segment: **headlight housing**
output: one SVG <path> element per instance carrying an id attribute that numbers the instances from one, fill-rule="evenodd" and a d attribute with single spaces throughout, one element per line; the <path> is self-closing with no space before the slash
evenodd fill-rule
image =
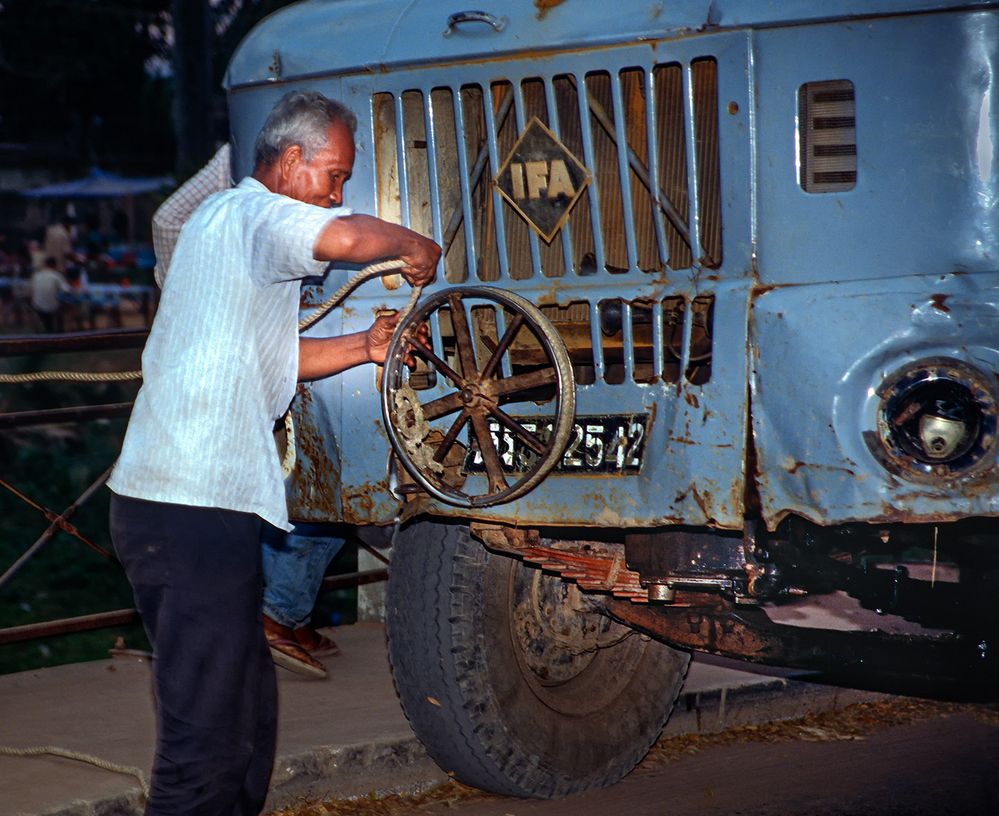
<path id="1" fill-rule="evenodd" d="M 880 463 L 893 473 L 912 481 L 937 483 L 958 477 L 977 477 L 993 469 L 996 462 L 997 397 L 995 391 L 995 375 L 988 375 L 965 363 L 951 358 L 934 357 L 918 361 L 888 376 L 877 391 L 880 401 L 878 408 L 876 433 L 865 434 L 870 449 Z"/>

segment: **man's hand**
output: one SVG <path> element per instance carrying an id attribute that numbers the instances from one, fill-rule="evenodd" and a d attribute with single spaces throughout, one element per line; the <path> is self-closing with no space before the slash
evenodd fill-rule
<path id="1" fill-rule="evenodd" d="M 399 321 L 399 312 L 379 316 L 368 330 L 366 336 L 366 349 L 371 362 L 381 365 L 385 362 L 387 350 Z M 426 348 L 430 348 L 429 339 L 429 329 L 427 324 L 422 324 L 417 331 L 415 339 Z M 417 362 L 410 346 L 405 353 L 403 360 L 404 364 L 412 370 Z"/>
<path id="2" fill-rule="evenodd" d="M 399 320 L 399 312 L 391 314 L 378 316 L 372 326 L 367 330 L 365 343 L 368 357 L 370 362 L 380 365 L 384 364 L 388 348 Z"/>
<path id="3" fill-rule="evenodd" d="M 432 281 L 436 273 L 436 268 L 442 253 L 441 247 L 434 241 L 421 235 L 414 233 L 413 250 L 401 253 L 400 258 L 408 265 L 400 269 L 401 273 L 412 286 L 423 285 Z"/>
<path id="4" fill-rule="evenodd" d="M 368 330 L 328 338 L 299 337 L 299 381 L 314 380 L 340 373 L 355 366 L 370 362 L 384 365 L 388 348 L 400 319 L 399 313 L 395 312 L 377 316 L 375 321 Z M 430 350 L 429 326 L 424 323 L 417 329 L 414 340 Z M 416 365 L 416 357 L 410 344 L 404 353 L 403 363 L 412 370 Z"/>

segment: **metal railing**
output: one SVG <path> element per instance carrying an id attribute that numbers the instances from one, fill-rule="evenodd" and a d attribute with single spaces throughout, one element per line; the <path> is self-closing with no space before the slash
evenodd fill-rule
<path id="1" fill-rule="evenodd" d="M 100 331 L 68 333 L 57 335 L 27 335 L 0 337 L 0 358 L 51 353 L 86 352 L 139 349 L 144 346 L 148 333 L 146 329 L 113 329 Z M 70 521 L 74 514 L 96 494 L 105 483 L 111 472 L 110 466 L 60 513 L 49 509 L 0 478 L 0 489 L 6 489 L 48 518 L 49 525 L 35 541 L 0 574 L 0 592 L 60 532 L 67 533 L 108 558 L 114 558 L 111 553 L 88 540 Z M 140 621 L 137 609 L 127 608 L 0 628 L 0 646 L 54 636 L 121 626 Z M 0 432 L 23 428 L 55 424 L 73 424 L 126 417 L 130 414 L 133 402 L 108 403 L 0 413 Z M 320 592 L 356 587 L 387 580 L 387 567 L 325 577 Z M 387 565 L 387 560 L 376 550 L 363 542 L 358 544 Z"/>

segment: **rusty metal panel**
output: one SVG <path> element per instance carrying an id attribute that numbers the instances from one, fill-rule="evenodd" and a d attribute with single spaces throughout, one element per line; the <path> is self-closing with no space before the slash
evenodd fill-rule
<path id="1" fill-rule="evenodd" d="M 995 330 L 999 301 L 999 274 L 957 274 L 782 288 L 757 296 L 752 312 L 754 358 L 753 425 L 760 498 L 765 519 L 771 528 L 790 512 L 826 525 L 851 521 L 941 521 L 999 513 L 994 470 L 972 477 L 919 482 L 895 475 L 880 463 L 868 441 L 877 430 L 880 399 L 878 391 L 891 375 L 920 359 L 939 356 L 965 362 L 994 381 L 999 367 L 999 348 Z"/>

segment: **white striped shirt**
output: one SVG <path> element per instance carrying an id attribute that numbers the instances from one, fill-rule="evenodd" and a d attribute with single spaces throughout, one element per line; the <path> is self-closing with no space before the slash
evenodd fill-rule
<path id="1" fill-rule="evenodd" d="M 159 308 L 142 356 L 143 384 L 135 402 L 120 457 L 108 485 L 116 493 L 141 499 L 254 513 L 277 526 L 289 530 L 284 486 L 273 434 L 274 423 L 287 409 L 294 394 L 298 367 L 297 325 L 301 278 L 321 274 L 327 265 L 312 258 L 316 239 L 329 221 L 346 211 L 312 206 L 269 191 L 262 183 L 248 176 L 234 188 L 212 195 L 196 210 L 182 230 L 171 261 Z"/>

